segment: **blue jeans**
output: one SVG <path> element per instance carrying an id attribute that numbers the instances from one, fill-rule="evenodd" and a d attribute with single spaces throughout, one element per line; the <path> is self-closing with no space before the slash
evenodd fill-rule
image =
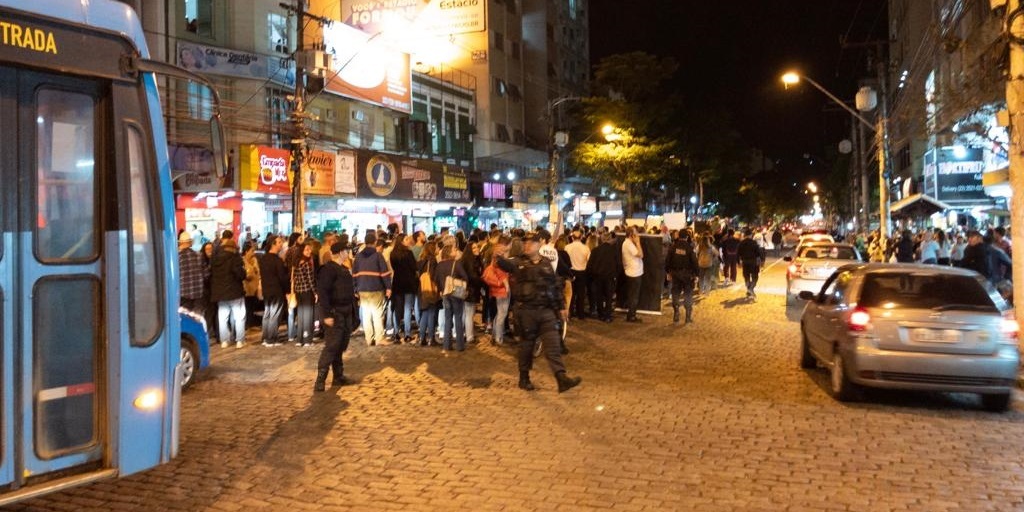
<path id="1" fill-rule="evenodd" d="M 443 298 L 445 321 L 443 336 L 443 347 L 446 351 L 451 349 L 452 335 L 452 330 L 454 327 L 454 335 L 456 343 L 456 349 L 460 351 L 465 349 L 464 307 L 464 301 L 450 296 Z"/>
<path id="2" fill-rule="evenodd" d="M 245 304 L 244 297 L 232 300 L 218 302 L 218 310 L 219 338 L 222 343 L 239 342 L 244 342 L 245 336 Z"/>
<path id="3" fill-rule="evenodd" d="M 420 310 L 420 319 L 418 324 L 419 332 L 419 337 L 421 342 L 435 340 L 438 312 L 435 304 L 428 304 L 425 308 Z"/>
<path id="4" fill-rule="evenodd" d="M 393 313 L 396 321 L 394 337 L 399 338 L 404 330 L 404 337 L 411 337 L 412 329 L 411 322 L 415 315 L 415 305 L 416 295 L 411 293 L 393 294 L 391 298 Z M 402 324 L 396 324 L 401 314 Z"/>
<path id="5" fill-rule="evenodd" d="M 494 341 L 499 344 L 504 344 L 504 336 L 505 322 L 508 316 L 510 301 L 510 297 L 495 298 L 497 311 L 493 321 Z"/>

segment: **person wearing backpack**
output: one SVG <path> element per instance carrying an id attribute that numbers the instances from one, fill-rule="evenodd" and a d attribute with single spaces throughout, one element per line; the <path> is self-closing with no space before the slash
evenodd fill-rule
<path id="1" fill-rule="evenodd" d="M 720 257 L 718 250 L 713 246 L 711 235 L 704 235 L 700 237 L 697 254 L 699 273 L 699 292 L 702 296 L 708 294 L 713 288 L 715 273 L 715 263 Z"/>

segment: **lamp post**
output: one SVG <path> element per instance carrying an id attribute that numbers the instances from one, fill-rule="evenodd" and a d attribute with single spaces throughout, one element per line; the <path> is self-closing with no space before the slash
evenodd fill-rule
<path id="1" fill-rule="evenodd" d="M 549 138 L 548 142 L 549 148 L 548 187 L 549 209 L 549 223 L 553 225 L 558 222 L 558 202 L 555 196 L 557 192 L 558 180 L 558 175 L 557 162 L 559 155 L 559 147 L 556 138 L 555 122 L 553 114 L 554 108 L 563 103 L 570 101 L 579 101 L 583 98 L 574 96 L 568 96 L 549 100 L 547 104 L 547 114 L 549 126 Z"/>
<path id="2" fill-rule="evenodd" d="M 799 84 L 802 80 L 807 82 L 824 94 L 835 103 L 844 109 L 860 122 L 876 133 L 878 151 L 877 156 L 879 164 L 879 178 L 880 188 L 879 192 L 880 212 L 879 226 L 882 236 L 888 236 L 890 232 L 889 191 L 888 153 L 887 148 L 888 141 L 886 112 L 885 105 L 885 90 L 882 91 L 883 105 L 877 121 L 877 126 L 873 124 L 838 98 L 812 79 L 794 72 L 788 72 L 782 76 L 782 81 L 787 88 L 791 85 Z"/>

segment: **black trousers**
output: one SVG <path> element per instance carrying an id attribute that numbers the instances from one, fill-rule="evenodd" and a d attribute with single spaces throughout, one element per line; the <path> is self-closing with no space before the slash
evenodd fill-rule
<path id="1" fill-rule="evenodd" d="M 680 293 L 683 297 L 683 304 L 687 318 L 691 318 L 693 306 L 694 283 L 695 279 L 692 277 L 685 277 L 678 278 L 673 276 L 671 283 L 671 297 L 673 309 L 677 311 L 680 306 Z"/>
<path id="2" fill-rule="evenodd" d="M 587 314 L 586 306 L 588 277 L 585 271 L 580 271 L 572 270 L 573 279 L 572 286 L 572 303 L 570 306 L 570 313 L 580 318 L 585 318 Z"/>
<path id="3" fill-rule="evenodd" d="M 748 291 L 752 292 L 756 286 L 759 278 L 760 265 L 755 262 L 753 263 L 743 263 L 742 267 L 743 269 L 743 277 Z"/>
<path id="4" fill-rule="evenodd" d="M 734 256 L 725 256 L 723 259 L 723 272 L 725 280 L 732 282 L 737 282 L 737 269 L 738 259 Z"/>
<path id="5" fill-rule="evenodd" d="M 627 318 L 635 318 L 637 313 L 641 284 L 642 280 L 642 276 L 634 277 L 625 277 L 627 287 L 625 305 L 627 309 Z"/>
<path id="6" fill-rule="evenodd" d="M 520 372 L 528 372 L 532 369 L 534 348 L 536 343 L 542 343 L 544 353 L 553 374 L 566 371 L 561 353 L 561 337 L 559 320 L 552 309 L 529 309 L 517 308 L 515 312 L 517 333 L 521 338 L 519 350 L 518 367 Z"/>
<path id="7" fill-rule="evenodd" d="M 262 320 L 262 341 L 268 343 L 278 343 L 279 327 L 287 306 L 285 297 L 264 297 L 264 314 Z"/>
<path id="8" fill-rule="evenodd" d="M 615 278 L 609 277 L 591 276 L 590 283 L 591 293 L 595 299 L 590 308 L 596 312 L 600 319 L 605 320 L 611 319 L 614 307 L 614 296 L 616 288 Z"/>
<path id="9" fill-rule="evenodd" d="M 318 370 L 324 370 L 331 369 L 335 380 L 341 379 L 344 373 L 343 353 L 347 350 L 351 336 L 353 315 L 351 309 L 334 310 L 329 314 L 324 312 L 326 318 L 333 318 L 333 326 L 324 326 L 324 345 L 318 363 Z"/>

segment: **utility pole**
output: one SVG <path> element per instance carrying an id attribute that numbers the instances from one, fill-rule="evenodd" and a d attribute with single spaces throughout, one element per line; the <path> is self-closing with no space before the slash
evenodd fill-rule
<path id="1" fill-rule="evenodd" d="M 306 11 L 306 0 L 294 0 L 294 4 L 280 3 L 280 7 L 296 16 L 296 48 L 293 55 L 296 65 L 295 73 L 294 106 L 291 117 L 294 129 L 291 141 L 293 181 L 293 232 L 304 233 L 304 214 L 305 210 L 302 173 L 302 169 L 306 154 L 306 140 L 308 133 L 305 120 L 308 116 L 305 111 L 305 64 L 308 60 L 306 53 L 304 25 L 307 17 L 322 24 L 330 24 L 332 20 L 315 15 Z"/>
<path id="2" fill-rule="evenodd" d="M 880 91 L 880 108 L 878 122 L 878 128 L 876 132 L 878 148 L 879 180 L 880 188 L 879 194 L 880 210 L 879 225 L 881 236 L 886 237 L 891 235 L 889 193 L 891 174 L 889 170 L 890 155 L 888 148 L 888 112 L 887 69 L 883 55 L 882 44 L 877 44 L 876 49 L 878 78 Z"/>
<path id="3" fill-rule="evenodd" d="M 1009 37 L 1009 75 L 1006 87 L 1006 99 L 1010 123 L 1009 164 L 1009 178 L 1011 190 L 1024 191 L 1024 16 L 1020 0 L 1009 0 L 1007 7 L 1007 30 Z M 1009 200 L 1011 212 L 1011 226 L 1019 228 L 1024 225 L 1024 201 L 1012 194 Z M 1024 265 L 1017 264 L 1012 266 L 1012 276 L 1015 297 L 1024 297 Z M 1024 232 L 1015 232 L 1012 238 L 1012 251 L 1019 259 L 1024 253 Z M 1019 308 L 1016 319 L 1024 319 Z"/>
<path id="4" fill-rule="evenodd" d="M 556 140 L 556 129 L 554 115 L 554 108 L 563 103 L 569 101 L 578 101 L 583 98 L 578 97 L 568 96 L 549 100 L 547 104 L 547 115 L 549 127 L 549 135 L 548 139 L 549 151 L 548 184 L 549 200 L 549 224 L 552 224 L 552 229 L 556 228 L 559 221 L 559 214 L 558 201 L 556 197 L 558 178 L 558 168 L 557 164 L 559 157 L 559 146 Z"/>

